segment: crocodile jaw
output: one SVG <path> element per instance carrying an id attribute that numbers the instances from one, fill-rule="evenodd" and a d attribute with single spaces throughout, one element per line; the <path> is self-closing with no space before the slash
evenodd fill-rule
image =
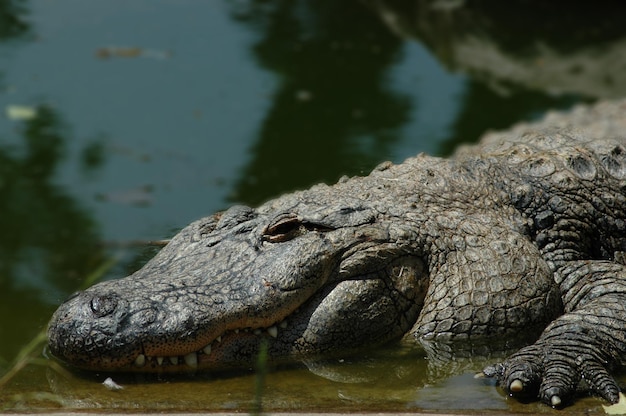
<path id="1" fill-rule="evenodd" d="M 207 237 L 196 238 L 200 222 L 192 224 L 182 231 L 153 259 L 135 274 L 120 280 L 103 282 L 77 294 L 60 306 L 52 319 L 48 329 L 50 350 L 54 356 L 74 366 L 91 370 L 122 371 L 183 371 L 187 369 L 215 368 L 253 361 L 261 342 L 267 343 L 270 357 L 296 357 L 352 348 L 399 338 L 414 324 L 425 292 L 416 281 L 425 282 L 422 260 L 408 253 L 397 235 L 390 236 L 386 228 L 369 220 L 355 220 L 358 224 L 337 229 L 306 229 L 296 239 L 273 242 L 254 237 L 267 229 L 268 220 L 260 216 L 245 233 L 224 233 L 215 244 L 215 232 L 210 232 Z M 361 332 L 355 337 L 354 324 L 363 321 Z M 367 267 L 368 257 L 375 262 L 375 266 Z"/>

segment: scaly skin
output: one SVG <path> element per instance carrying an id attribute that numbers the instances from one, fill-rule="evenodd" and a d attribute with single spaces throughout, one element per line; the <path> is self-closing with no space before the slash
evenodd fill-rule
<path id="1" fill-rule="evenodd" d="M 100 283 L 66 301 L 53 316 L 48 332 L 51 353 L 70 364 L 84 369 L 120 371 L 182 371 L 186 369 L 209 369 L 252 362 L 262 342 L 267 342 L 270 356 L 278 360 L 356 349 L 409 337 L 418 340 L 458 342 L 510 337 L 533 328 L 545 329 L 538 340 L 501 363 L 485 368 L 484 374 L 496 377 L 512 395 L 537 397 L 555 407 L 570 402 L 583 376 L 591 390 L 614 403 L 619 390 L 609 373 L 620 364 L 626 351 L 626 272 L 621 262 L 626 245 L 626 139 L 596 139 L 586 135 L 562 131 L 538 131 L 536 126 L 527 134 L 494 135 L 480 145 L 462 150 L 450 160 L 420 155 L 399 165 L 383 164 L 366 177 L 344 179 L 334 186 L 319 185 L 269 201 L 256 209 L 238 206 L 188 225 L 143 268 L 125 279 Z"/>

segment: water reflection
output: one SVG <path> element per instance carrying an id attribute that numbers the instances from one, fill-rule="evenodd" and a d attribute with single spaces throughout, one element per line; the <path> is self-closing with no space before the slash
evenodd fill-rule
<path id="1" fill-rule="evenodd" d="M 484 364 L 485 357 L 457 358 L 456 364 L 435 374 L 431 371 L 422 351 L 413 345 L 376 348 L 365 353 L 320 360 L 308 360 L 304 366 L 293 363 L 270 368 L 259 397 L 255 397 L 258 388 L 254 371 L 225 372 L 214 374 L 164 375 L 147 375 L 75 373 L 59 373 L 50 369 L 46 373 L 51 392 L 28 398 L 40 408 L 63 407 L 67 409 L 133 409 L 139 404 L 144 411 L 224 411 L 233 410 L 244 411 L 252 409 L 256 401 L 261 400 L 263 411 L 305 411 L 313 409 L 317 411 L 394 411 L 405 408 L 414 409 L 435 408 L 434 402 L 439 409 L 470 409 L 477 399 L 466 392 L 480 393 L 482 409 L 508 409 L 507 405 L 493 387 L 493 381 L 473 381 L 473 371 Z M 108 376 L 124 388 L 116 391 L 109 390 L 101 382 Z M 43 371 L 20 374 L 18 381 L 27 384 L 29 378 L 40 376 Z M 449 389 L 448 378 L 463 382 Z M 9 386 L 9 394 L 20 391 L 14 386 Z"/>
<path id="2" fill-rule="evenodd" d="M 576 94 L 597 98 L 614 98 L 626 95 L 626 29 L 622 19 L 626 5 L 619 0 L 603 2 L 601 6 L 586 2 L 571 3 L 565 8 L 562 3 L 518 0 L 499 3 L 434 0 L 399 1 L 395 0 L 365 0 L 380 16 L 392 31 L 402 37 L 418 39 L 430 48 L 440 61 L 453 70 L 460 70 L 506 94 L 511 94 L 511 84 L 550 94 Z"/>
<path id="3" fill-rule="evenodd" d="M 28 11 L 24 0 L 0 0 L 0 42 L 5 41 L 11 38 L 17 38 L 25 35 L 29 33 L 30 27 L 26 19 Z"/>
<path id="4" fill-rule="evenodd" d="M 617 1 L 607 2 L 600 8 L 590 4 L 580 3 L 566 9 L 555 3 L 516 1 L 504 5 L 458 1 L 426 1 L 364 0 L 395 35 L 425 44 L 446 68 L 470 75 L 461 99 L 461 110 L 452 124 L 450 135 L 441 145 L 440 155 L 449 155 L 460 143 L 473 141 L 488 129 L 504 129 L 519 121 L 536 119 L 549 110 L 567 109 L 577 102 L 589 102 L 597 98 L 626 96 L 626 56 L 622 53 L 626 46 L 626 30 L 621 21 L 624 4 Z"/>
<path id="5" fill-rule="evenodd" d="M 541 117 L 548 110 L 564 110 L 577 103 L 589 101 L 571 94 L 555 96 L 540 91 L 536 91 L 510 86 L 510 94 L 503 95 L 485 83 L 470 79 L 466 84 L 466 88 L 462 97 L 464 104 L 452 125 L 449 137 L 441 143 L 440 154 L 449 155 L 462 143 L 475 140 L 488 130 L 498 130 L 505 129 L 522 120 L 533 120 Z"/>
<path id="6" fill-rule="evenodd" d="M 619 64 L 606 65 L 620 56 L 626 33 L 615 14 L 605 10 L 592 12 L 589 26 L 584 24 L 587 15 L 578 8 L 568 9 L 564 18 L 552 5 L 538 5 L 534 8 L 515 3 L 516 13 L 505 12 L 502 7 L 454 1 L 362 1 L 367 7 L 345 1 L 312 2 L 307 0 L 267 2 L 250 0 L 233 6 L 232 14 L 238 21 L 257 32 L 259 39 L 252 51 L 259 65 L 277 75 L 278 86 L 251 152 L 251 160 L 241 174 L 230 196 L 231 201 L 256 205 L 273 196 L 322 181 L 332 183 L 342 174 L 364 174 L 383 159 L 387 159 L 410 119 L 423 106 L 410 91 L 394 91 L 389 80 L 403 53 L 403 37 L 416 40 L 428 46 L 445 66 L 471 74 L 459 99 L 461 109 L 451 121 L 447 137 L 439 145 L 438 155 L 448 155 L 461 143 L 474 141 L 488 130 L 506 128 L 519 121 L 536 119 L 550 109 L 566 109 L 575 103 L 624 93 L 613 87 L 626 73 Z M 575 73 L 575 77 L 563 77 L 564 72 Z M 613 1 L 609 9 L 621 6 Z"/>
<path id="7" fill-rule="evenodd" d="M 255 402 L 260 400 L 264 412 L 381 412 L 422 411 L 448 412 L 452 410 L 461 410 L 465 413 L 485 414 L 489 412 L 530 414 L 553 413 L 554 410 L 540 403 L 522 404 L 516 400 L 508 400 L 503 392 L 495 387 L 493 380 L 473 378 L 476 370 L 497 357 L 484 358 L 477 354 L 471 357 L 456 357 L 446 368 L 441 367 L 434 373 L 420 350 L 412 346 L 382 347 L 357 356 L 347 356 L 316 363 L 308 362 L 306 368 L 294 364 L 269 370 L 260 397 L 255 397 L 256 379 L 252 370 L 234 373 L 202 374 L 179 376 L 165 375 L 157 378 L 134 375 L 106 374 L 59 373 L 51 369 L 45 371 L 40 367 L 21 373 L 14 384 L 7 386 L 5 393 L 9 399 L 3 403 L 0 397 L 0 406 L 19 411 L 28 405 L 32 409 L 49 410 L 61 408 L 67 411 L 92 409 L 128 411 L 132 409 L 145 412 L 169 411 L 188 412 L 245 412 L 254 408 Z M 599 399 L 581 397 L 567 412 L 576 414 L 601 411 Z M 43 392 L 20 395 L 20 385 L 31 385 L 46 377 L 50 388 Z M 124 389 L 115 391 L 107 389 L 101 382 L 109 376 Z"/>
<path id="8" fill-rule="evenodd" d="M 79 286 L 79 282 L 102 262 L 103 254 L 99 241 L 99 230 L 91 216 L 65 190 L 54 183 L 55 171 L 66 155 L 64 151 L 67 134 L 58 114 L 51 107 L 41 106 L 35 110 L 36 116 L 23 124 L 20 129 L 23 145 L 18 147 L 5 144 L 0 146 L 0 227 L 0 291 L 3 295 L 3 300 L 0 304 L 0 316 L 13 318 L 3 320 L 0 330 L 0 339 L 7 341 L 0 343 L 0 357 L 13 357 L 19 346 L 29 340 L 47 321 L 52 306 Z M 92 162 L 85 160 L 87 166 Z"/>
<path id="9" fill-rule="evenodd" d="M 401 40 L 392 35 L 368 10 L 351 1 L 297 1 L 285 0 L 276 2 L 254 1 L 234 11 L 235 18 L 257 31 L 260 41 L 252 48 L 258 64 L 276 74 L 279 84 L 252 151 L 253 159 L 243 171 L 230 199 L 254 205 L 273 195 L 321 181 L 335 182 L 339 172 L 352 174 L 361 173 L 380 161 L 380 155 L 388 153 L 388 147 L 399 137 L 399 130 L 406 121 L 411 104 L 406 95 L 392 90 L 387 81 L 388 71 L 401 55 Z"/>

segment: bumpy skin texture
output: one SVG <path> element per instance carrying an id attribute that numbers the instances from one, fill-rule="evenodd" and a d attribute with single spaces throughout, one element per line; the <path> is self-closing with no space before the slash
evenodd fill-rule
<path id="1" fill-rule="evenodd" d="M 563 130 L 541 130 L 541 126 L 519 127 L 520 133 L 487 136 L 480 145 L 464 149 L 448 160 L 421 155 L 398 165 L 383 164 L 366 177 L 344 179 L 334 186 L 321 185 L 272 200 L 255 209 L 238 206 L 188 225 L 142 269 L 124 279 L 101 283 L 67 300 L 55 313 L 48 329 L 50 350 L 56 357 L 76 366 L 96 370 L 178 371 L 187 368 L 212 368 L 254 360 L 261 343 L 266 343 L 271 357 L 298 357 L 359 348 L 405 337 L 428 341 L 465 342 L 514 336 L 531 328 L 545 329 L 537 341 L 483 372 L 498 378 L 503 387 L 515 395 L 536 397 L 556 407 L 571 401 L 582 378 L 591 390 L 614 403 L 619 390 L 609 373 L 621 364 L 626 351 L 626 276 L 622 261 L 626 247 L 626 139 L 611 139 L 605 130 L 599 139 L 593 129 L 579 133 Z M 592 118 L 597 108 L 579 110 L 578 119 Z M 612 110 L 622 115 L 624 104 Z"/>

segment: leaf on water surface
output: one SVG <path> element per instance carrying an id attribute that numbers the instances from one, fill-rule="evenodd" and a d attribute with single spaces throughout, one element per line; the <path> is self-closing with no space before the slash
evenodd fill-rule
<path id="1" fill-rule="evenodd" d="M 120 58 L 141 58 L 139 57 L 158 59 L 167 59 L 171 57 L 171 52 L 167 51 L 151 49 L 146 49 L 139 47 L 130 47 L 109 46 L 96 49 L 96 56 L 101 59 L 107 59 L 115 57 Z"/>
<path id="2" fill-rule="evenodd" d="M 100 201 L 118 203 L 126 205 L 145 206 L 149 206 L 153 201 L 153 195 L 152 197 L 153 187 L 150 185 L 145 185 L 135 188 L 126 190 L 116 191 L 96 195 L 96 199 Z"/>

